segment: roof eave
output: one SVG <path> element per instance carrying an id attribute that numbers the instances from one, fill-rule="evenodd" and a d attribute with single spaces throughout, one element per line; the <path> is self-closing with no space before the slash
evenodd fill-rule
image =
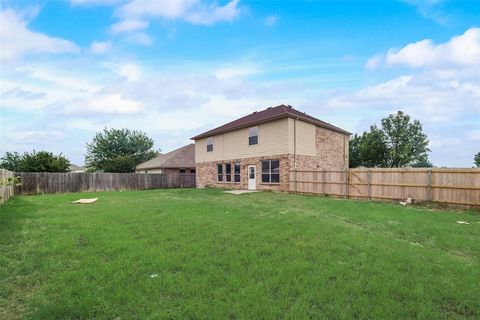
<path id="1" fill-rule="evenodd" d="M 213 129 L 198 135 L 191 138 L 191 140 L 196 140 L 217 135 L 229 132 L 259 124 L 268 122 L 285 118 L 290 118 L 294 119 L 300 117 L 292 114 L 283 114 L 281 115 L 266 119 L 253 122 L 235 127 L 231 129 L 224 130 L 214 133 L 208 133 L 215 129 Z M 334 128 L 329 127 L 325 125 L 321 125 L 314 121 L 309 119 L 303 118 L 299 120 L 309 123 L 337 132 L 348 135 L 351 135 L 352 133 L 337 127 L 333 126 Z"/>

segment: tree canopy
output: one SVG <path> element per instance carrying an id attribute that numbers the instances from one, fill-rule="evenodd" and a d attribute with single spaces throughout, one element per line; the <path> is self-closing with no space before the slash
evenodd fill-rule
<path id="1" fill-rule="evenodd" d="M 87 143 L 87 152 L 85 158 L 85 163 L 89 171 L 120 172 L 130 172 L 134 171 L 136 165 L 153 158 L 157 156 L 158 152 L 153 149 L 154 141 L 144 133 L 136 130 L 122 129 L 110 129 L 104 128 L 101 132 L 97 132 L 91 143 Z"/>
<path id="2" fill-rule="evenodd" d="M 26 152 L 21 155 L 16 152 L 6 152 L 4 156 L 0 160 L 0 167 L 11 171 L 20 172 L 69 172 L 70 161 L 61 154 L 55 156 L 52 152 L 42 151 L 36 152 L 35 150 L 30 153 Z"/>
<path id="3" fill-rule="evenodd" d="M 422 167 L 422 166 L 429 167 L 433 166 L 428 159 L 428 154 L 429 150 L 428 145 L 429 141 L 423 130 L 421 123 L 417 120 L 412 121 L 410 117 L 399 110 L 396 114 L 392 114 L 381 120 L 381 129 L 374 125 L 370 126 L 370 131 L 365 132 L 360 135 L 354 135 L 350 141 L 350 167 L 404 167 L 409 166 Z"/>
<path id="4" fill-rule="evenodd" d="M 480 152 L 478 152 L 474 157 L 474 162 L 475 166 L 480 168 Z"/>

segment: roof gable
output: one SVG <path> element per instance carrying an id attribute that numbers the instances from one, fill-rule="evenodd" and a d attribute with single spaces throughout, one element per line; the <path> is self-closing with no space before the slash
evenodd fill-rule
<path id="1" fill-rule="evenodd" d="M 297 110 L 290 106 L 284 105 L 280 105 L 275 107 L 271 107 L 261 111 L 253 113 L 218 127 L 205 132 L 192 138 L 194 140 L 212 136 L 223 133 L 258 124 L 287 117 L 289 117 L 311 123 L 321 127 L 345 134 L 350 134 L 349 132 L 306 114 Z"/>

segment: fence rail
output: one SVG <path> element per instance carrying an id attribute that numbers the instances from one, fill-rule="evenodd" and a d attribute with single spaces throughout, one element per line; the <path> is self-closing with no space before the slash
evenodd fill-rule
<path id="1" fill-rule="evenodd" d="M 195 187 L 195 174 L 186 173 L 186 174 L 171 173 L 165 174 L 111 173 L 39 173 L 22 172 L 14 174 L 21 177 L 22 185 L 15 188 L 15 194 L 21 195 L 62 193 L 81 192 L 107 191 L 122 190 L 141 190 L 152 189 L 175 188 L 184 188 Z"/>
<path id="2" fill-rule="evenodd" d="M 13 196 L 14 192 L 14 187 L 12 186 L 0 186 L 0 204 L 6 202 L 9 198 L 9 197 Z M 0 180 L 14 176 L 14 173 L 10 171 L 4 169 L 0 169 Z"/>
<path id="3" fill-rule="evenodd" d="M 340 196 L 354 198 L 396 200 L 411 198 L 421 202 L 432 202 L 470 206 L 480 206 L 480 169 L 468 169 L 406 168 L 376 169 L 360 168 L 360 169 L 321 171 L 290 171 L 290 191 L 305 193 Z"/>

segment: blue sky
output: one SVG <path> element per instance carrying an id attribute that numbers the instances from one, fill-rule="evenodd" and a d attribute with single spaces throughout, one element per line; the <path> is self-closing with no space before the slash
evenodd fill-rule
<path id="1" fill-rule="evenodd" d="M 132 0 L 10 1 L 1 2 L 0 83 L 1 131 L 0 152 L 42 150 L 66 154 L 74 163 L 83 164 L 86 143 L 103 127 L 126 127 L 144 131 L 155 140 L 155 147 L 167 152 L 188 143 L 191 136 L 256 110 L 284 103 L 353 132 L 361 132 L 392 112 L 403 110 L 423 123 L 430 140 L 430 159 L 436 166 L 471 167 L 474 154 L 480 151 L 480 3 L 476 1 L 407 0 L 401 1 L 239 1 L 177 0 L 173 1 Z"/>

